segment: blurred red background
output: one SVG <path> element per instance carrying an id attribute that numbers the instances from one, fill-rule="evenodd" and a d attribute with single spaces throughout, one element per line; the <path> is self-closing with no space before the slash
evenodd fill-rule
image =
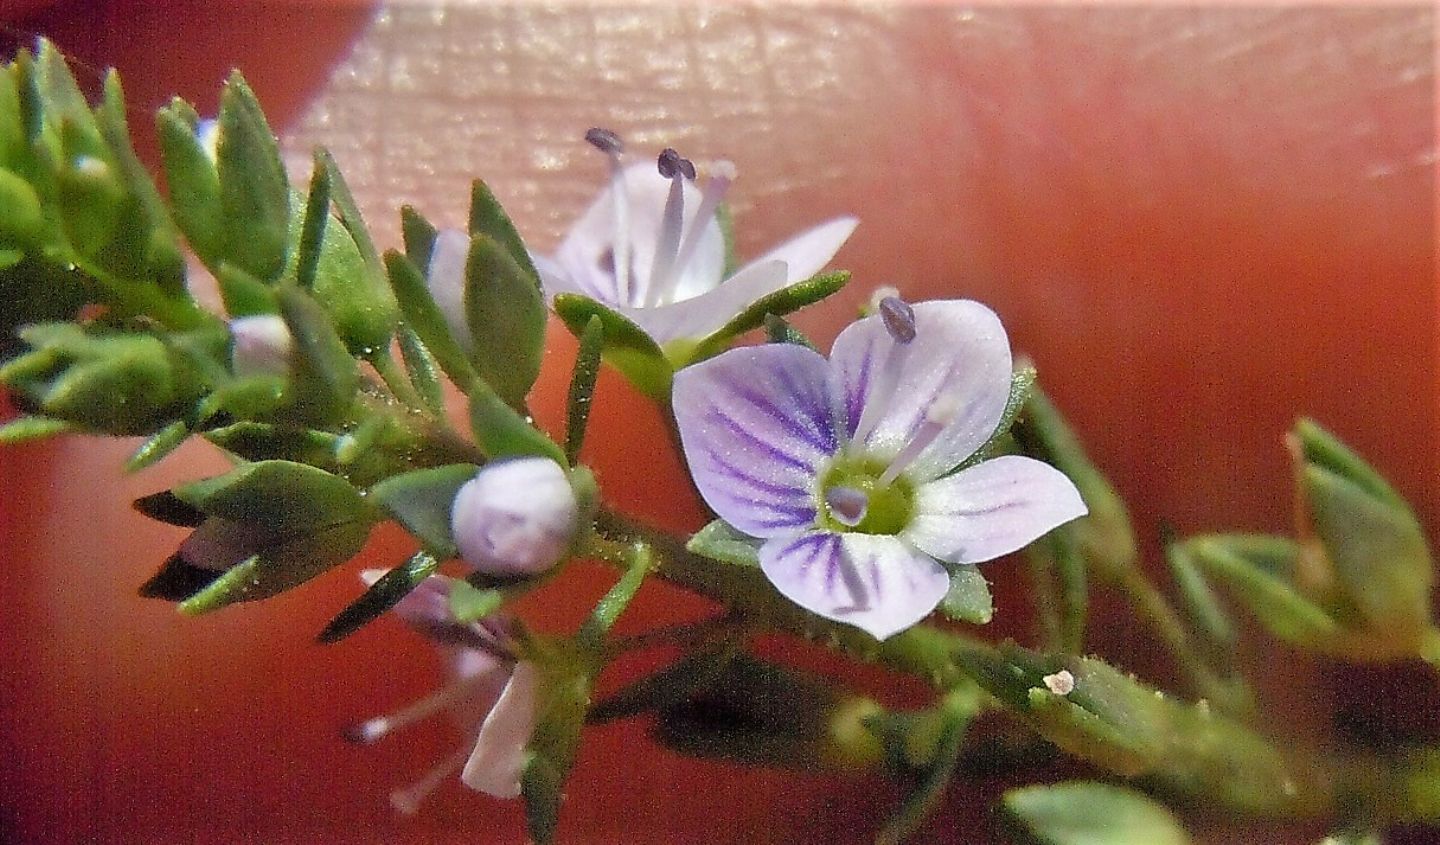
<path id="1" fill-rule="evenodd" d="M 1429 11 L 1192 12 L 976 11 L 974 19 L 919 8 L 857 17 L 878 50 L 903 60 L 914 87 L 843 103 L 865 144 L 809 136 L 804 116 L 824 113 L 828 103 L 805 101 L 802 66 L 757 93 L 753 112 L 733 114 L 729 153 L 747 167 L 736 193 L 766 198 L 740 220 L 741 253 L 750 254 L 828 214 L 854 209 L 865 222 L 836 263 L 857 273 L 854 289 L 801 320 L 825 342 L 875 283 L 898 283 L 910 297 L 968 296 L 992 304 L 1132 507 L 1151 565 L 1161 519 L 1185 533 L 1226 529 L 1288 531 L 1291 506 L 1283 433 L 1299 413 L 1315 416 L 1372 460 L 1414 504 L 1433 536 L 1438 520 L 1432 19 Z M 332 648 L 313 645 L 313 634 L 356 593 L 355 564 L 287 597 L 190 621 L 133 592 L 181 536 L 128 511 L 129 499 L 220 468 L 215 455 L 194 447 L 133 479 L 118 476 L 126 447 L 78 438 L 0 451 L 0 554 L 8 585 L 0 622 L 0 838 L 16 842 L 522 841 L 520 809 L 447 785 L 415 820 L 393 817 L 384 796 L 449 751 L 456 738 L 439 724 L 359 750 L 341 742 L 339 727 L 418 697 L 437 677 L 425 648 L 387 620 Z M 47 33 L 74 57 L 76 74 L 94 86 L 98 67 L 121 68 L 142 150 L 154 160 L 148 115 L 173 92 L 213 111 L 219 82 L 232 65 L 242 68 L 281 131 L 324 93 L 331 71 L 372 24 L 372 8 L 344 3 L 26 3 L 0 13 L 10 43 Z M 562 819 L 562 841 L 867 841 L 895 794 L 876 782 L 751 770 L 678 758 L 654 747 L 633 721 L 588 732 Z M 1359 720 L 1414 733 L 1433 729 L 1435 689 L 1411 670 L 1349 673 L 1268 647 L 1267 691 L 1283 703 L 1281 732 L 1314 733 L 1337 707 Z M 636 462 L 637 444 L 665 442 L 656 415 L 608 373 L 602 381 L 586 457 L 623 509 L 678 528 L 695 527 L 703 517 L 669 452 Z M 1105 597 L 1092 615 L 1092 646 L 1153 677 L 1166 676 L 1151 640 Z M 961 783 L 925 836 L 934 841 L 987 841 L 995 783 Z M 598 570 L 584 570 L 528 608 L 544 628 L 568 625 L 609 582 Z M 789 646 L 786 658 L 849 678 L 893 702 L 923 701 L 919 686 Z M 994 634 L 1027 637 L 1024 569 L 1000 561 L 986 568 L 1002 604 Z M 703 613 L 704 603 L 652 585 L 623 622 L 628 631 Z M 573 343 L 557 326 L 536 412 L 552 429 L 559 420 Z M 749 9 L 750 25 L 800 39 L 830 37 L 777 9 Z M 699 80 L 650 92 L 656 113 L 682 119 Z M 362 563 L 388 565 L 409 550 L 397 533 L 381 532 Z M 534 182 L 574 213 L 582 200 L 548 187 L 572 176 L 541 172 Z M 774 165 L 746 148 L 792 150 Z M 981 26 L 973 41 L 948 37 L 960 26 Z M 462 192 L 449 183 L 417 191 Z"/>

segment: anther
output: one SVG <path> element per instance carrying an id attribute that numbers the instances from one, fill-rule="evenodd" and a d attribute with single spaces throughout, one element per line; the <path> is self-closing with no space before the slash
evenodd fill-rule
<path id="1" fill-rule="evenodd" d="M 868 496 L 862 491 L 851 487 L 837 486 L 826 491 L 825 499 L 831 514 L 839 522 L 848 527 L 854 527 L 863 520 L 868 510 Z"/>
<path id="2" fill-rule="evenodd" d="M 897 343 L 908 344 L 916 338 L 916 325 L 914 312 L 911 306 L 896 296 L 887 296 L 879 301 L 878 310 L 886 330 Z"/>
<path id="3" fill-rule="evenodd" d="M 599 127 L 595 127 L 588 130 L 585 135 L 585 140 L 597 149 L 610 155 L 616 155 L 622 153 L 624 149 L 623 141 L 616 133 L 611 130 Z"/>
<path id="4" fill-rule="evenodd" d="M 660 175 L 667 179 L 672 179 L 678 173 L 691 180 L 695 180 L 696 174 L 695 167 L 691 161 L 680 156 L 678 152 L 672 148 L 666 148 L 658 155 L 657 164 Z"/>

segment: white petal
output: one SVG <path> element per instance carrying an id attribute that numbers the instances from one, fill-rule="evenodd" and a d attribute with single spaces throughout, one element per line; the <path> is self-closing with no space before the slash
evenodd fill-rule
<path id="1" fill-rule="evenodd" d="M 915 495 L 916 515 L 902 537 L 936 558 L 956 563 L 980 563 L 1020 549 L 1056 527 L 1088 512 L 1074 484 L 1061 472 L 1043 462 L 1020 456 L 1006 455 L 989 460 L 946 477 L 918 486 Z"/>
<path id="2" fill-rule="evenodd" d="M 531 252 L 530 257 L 541 279 L 542 288 L 548 300 L 560 293 L 571 293 L 580 294 L 593 298 L 594 294 L 590 291 L 583 288 L 571 278 L 567 270 L 551 257 Z"/>
<path id="3" fill-rule="evenodd" d="M 452 335 L 464 350 L 470 350 L 473 346 L 473 339 L 469 329 L 464 300 L 466 281 L 466 268 L 470 243 L 467 233 L 456 229 L 442 229 L 437 232 L 434 240 L 426 273 L 426 286 L 441 312 Z"/>
<path id="4" fill-rule="evenodd" d="M 859 627 L 880 641 L 919 622 L 937 606 L 949 588 L 948 572 L 936 561 L 893 536 L 846 533 L 813 532 L 796 537 L 767 540 L 759 552 L 762 569 L 774 586 L 789 599 L 822 617 Z"/>
<path id="5" fill-rule="evenodd" d="M 853 216 L 843 216 L 820 224 L 786 241 L 750 263 L 752 265 L 774 260 L 784 261 L 787 266 L 787 283 L 793 283 L 810 278 L 822 270 L 830 261 L 853 232 L 859 221 Z"/>
<path id="6" fill-rule="evenodd" d="M 991 436 L 998 424 L 1009 396 L 1012 363 L 1008 339 L 998 317 L 986 306 L 967 300 L 917 302 L 914 306 L 916 338 L 905 347 L 893 341 L 877 314 L 852 324 L 839 334 L 832 349 L 831 364 L 837 375 L 852 435 L 867 402 L 881 402 L 880 417 L 865 437 L 864 452 L 886 461 L 895 456 L 919 429 L 931 407 L 943 400 L 951 421 L 904 473 L 916 482 L 935 478 L 962 462 Z M 903 355 L 903 362 L 893 368 L 893 381 L 886 376 L 887 362 L 895 355 Z"/>
<path id="7" fill-rule="evenodd" d="M 679 339 L 700 339 L 718 330 L 756 301 L 786 285 L 786 268 L 782 262 L 773 261 L 750 266 L 707 293 L 671 304 L 645 308 L 621 307 L 616 309 L 637 324 L 658 343 L 662 344 Z"/>
<path id="8" fill-rule="evenodd" d="M 526 746 L 536 726 L 540 675 L 538 667 L 531 662 L 523 661 L 517 664 L 509 681 L 481 727 L 474 749 L 463 769 L 461 779 L 466 786 L 499 798 L 514 798 L 520 796 Z"/>
<path id="9" fill-rule="evenodd" d="M 672 404 L 688 466 L 700 494 L 716 513 L 741 531 L 756 537 L 788 536 L 815 523 L 815 484 L 818 473 L 838 448 L 835 410 L 824 359 L 813 351 L 790 343 L 737 348 L 682 370 L 675 375 Z"/>

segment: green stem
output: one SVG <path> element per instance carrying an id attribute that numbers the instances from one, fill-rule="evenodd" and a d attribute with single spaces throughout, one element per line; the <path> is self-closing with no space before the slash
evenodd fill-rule
<path id="1" fill-rule="evenodd" d="M 387 349 L 380 349 L 368 359 L 394 398 L 415 412 L 430 416 L 429 410 Z"/>

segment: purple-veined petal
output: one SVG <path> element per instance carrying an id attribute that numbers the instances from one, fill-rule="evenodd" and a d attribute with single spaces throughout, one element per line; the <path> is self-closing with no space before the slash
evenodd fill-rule
<path id="1" fill-rule="evenodd" d="M 772 261 L 761 264 L 753 264 L 710 291 L 682 301 L 642 308 L 621 306 L 616 309 L 638 325 L 658 343 L 663 344 L 676 339 L 700 339 L 718 330 L 754 302 L 786 285 L 786 269 L 782 262 Z"/>
<path id="2" fill-rule="evenodd" d="M 455 229 L 440 229 L 435 236 L 425 277 L 428 290 L 439 308 L 454 339 L 467 351 L 473 347 L 473 339 L 469 329 L 464 300 L 466 281 L 466 268 L 470 243 L 468 235 L 463 231 Z"/>
<path id="3" fill-rule="evenodd" d="M 520 796 L 526 746 L 536 726 L 540 672 L 534 663 L 523 661 L 517 664 L 510 679 L 482 725 L 474 748 L 462 771 L 461 780 L 466 786 L 499 798 L 514 798 Z"/>
<path id="4" fill-rule="evenodd" d="M 787 266 L 787 284 L 805 280 L 820 272 L 830 261 L 853 232 L 858 224 L 858 218 L 851 216 L 843 216 L 822 223 L 788 240 L 746 265 L 738 272 L 744 272 L 749 266 L 775 260 L 784 261 Z"/>
<path id="5" fill-rule="evenodd" d="M 1075 486 L 1065 474 L 1043 462 L 1021 456 L 1007 455 L 988 460 L 946 477 L 920 485 L 915 492 L 916 515 L 901 536 L 919 548 L 940 559 L 956 563 L 981 563 L 1022 548 L 1056 527 L 1088 512 Z"/>
<path id="6" fill-rule="evenodd" d="M 1009 396 L 1012 362 L 1008 339 L 998 317 L 986 306 L 967 300 L 917 302 L 913 307 L 916 327 L 916 338 L 905 346 L 892 340 L 878 315 L 851 324 L 835 339 L 831 359 L 848 417 L 848 433 L 854 434 L 868 404 L 876 401 L 861 450 L 888 462 L 924 427 L 929 413 L 942 407 L 949 422 L 909 466 L 905 474 L 916 482 L 936 478 L 968 457 L 991 436 L 999 422 Z"/>
<path id="7" fill-rule="evenodd" d="M 739 530 L 754 537 L 771 537 L 795 533 L 813 524 L 816 516 L 815 487 L 817 473 L 838 448 L 835 416 L 824 358 L 809 349 L 787 343 L 738 348 L 682 370 L 675 375 L 672 403 L 689 469 L 701 494 L 715 512 Z"/>
<path id="8" fill-rule="evenodd" d="M 762 570 L 774 586 L 786 597 L 817 615 L 863 629 L 880 641 L 919 622 L 935 608 L 949 589 L 949 575 L 941 564 L 893 536 L 815 531 L 795 537 L 769 539 L 759 551 Z"/>

